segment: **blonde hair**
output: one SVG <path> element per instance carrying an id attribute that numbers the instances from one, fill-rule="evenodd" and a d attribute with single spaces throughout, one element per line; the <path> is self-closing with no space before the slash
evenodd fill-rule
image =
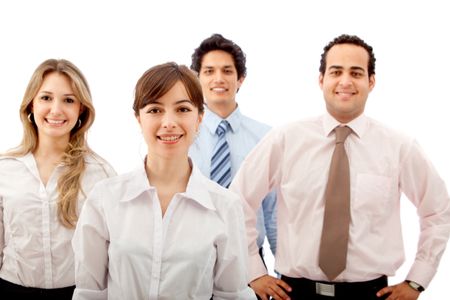
<path id="1" fill-rule="evenodd" d="M 80 101 L 82 109 L 79 117 L 79 121 L 72 130 L 70 136 L 69 143 L 63 154 L 62 163 L 65 167 L 63 172 L 60 176 L 57 183 L 58 197 L 58 218 L 62 225 L 68 228 L 74 228 L 78 219 L 77 208 L 78 196 L 80 192 L 84 194 L 81 187 L 82 175 L 85 169 L 85 162 L 84 158 L 86 154 L 93 154 L 92 150 L 88 147 L 86 139 L 86 132 L 91 126 L 95 117 L 95 113 L 88 84 L 84 76 L 78 68 L 69 61 L 62 59 L 48 59 L 40 64 L 34 72 L 25 91 L 24 97 L 20 107 L 20 116 L 23 127 L 23 136 L 22 141 L 19 146 L 11 150 L 7 155 L 16 156 L 23 156 L 36 150 L 38 143 L 38 136 L 37 127 L 33 119 L 28 117 L 32 112 L 31 105 L 34 98 L 37 94 L 46 76 L 51 73 L 57 72 L 68 77 L 75 96 Z"/>

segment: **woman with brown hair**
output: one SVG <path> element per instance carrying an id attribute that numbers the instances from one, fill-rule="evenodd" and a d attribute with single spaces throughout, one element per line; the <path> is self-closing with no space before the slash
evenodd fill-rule
<path id="1" fill-rule="evenodd" d="M 137 82 L 133 108 L 147 146 L 147 157 L 138 170 L 103 181 L 96 185 L 85 204 L 73 240 L 76 268 L 76 288 L 73 299 L 197 299 L 256 299 L 255 295 L 247 285 L 247 254 L 242 205 L 236 195 L 203 176 L 188 157 L 188 150 L 198 131 L 203 114 L 203 97 L 197 77 L 185 66 L 180 66 L 174 63 L 167 63 L 150 68 Z"/>
<path id="2" fill-rule="evenodd" d="M 48 59 L 39 65 L 34 72 L 26 89 L 20 109 L 20 115 L 24 132 L 21 144 L 7 153 L 0 156 L 0 294 L 2 299 L 24 298 L 31 299 L 71 299 L 74 288 L 74 275 L 73 252 L 70 243 L 82 204 L 95 183 L 100 180 L 116 174 L 110 165 L 92 151 L 87 145 L 86 134 L 94 121 L 95 113 L 87 81 L 79 69 L 67 60 Z"/>

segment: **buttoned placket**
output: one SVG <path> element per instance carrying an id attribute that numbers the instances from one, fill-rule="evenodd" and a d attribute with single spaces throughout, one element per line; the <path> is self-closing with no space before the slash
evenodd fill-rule
<path id="1" fill-rule="evenodd" d="M 153 208 L 154 224 L 153 241 L 152 258 L 152 262 L 150 283 L 149 298 L 152 299 L 157 299 L 158 295 L 160 279 L 161 268 L 162 246 L 162 240 L 163 236 L 162 229 L 162 214 L 161 209 L 156 190 L 153 190 L 149 193 L 152 193 L 151 198 L 153 199 L 152 204 Z"/>
<path id="2" fill-rule="evenodd" d="M 158 196 L 157 195 L 156 189 L 150 192 L 153 194 L 151 197 L 154 201 L 152 201 L 154 221 L 153 248 L 152 263 L 152 267 L 150 287 L 149 296 L 151 300 L 155 299 L 156 300 L 158 299 L 158 295 L 161 276 L 162 258 L 163 251 L 165 240 L 166 235 L 174 209 L 179 198 L 177 194 L 172 198 L 167 208 L 164 216 L 163 216 Z"/>
<path id="3" fill-rule="evenodd" d="M 40 189 L 39 193 L 41 201 L 42 222 L 41 226 L 43 250 L 44 258 L 44 270 L 45 288 L 53 288 L 53 279 L 51 249 L 51 228 L 50 219 L 52 219 L 50 205 L 51 207 L 51 193 L 49 193 L 43 183 L 40 180 Z M 47 183 L 49 185 L 51 184 L 52 176 Z"/>

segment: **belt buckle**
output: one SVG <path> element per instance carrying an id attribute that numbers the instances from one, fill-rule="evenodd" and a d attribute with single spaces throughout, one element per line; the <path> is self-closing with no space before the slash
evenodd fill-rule
<path id="1" fill-rule="evenodd" d="M 333 284 L 328 284 L 316 282 L 315 284 L 316 290 L 316 294 L 333 297 L 335 296 L 335 285 Z"/>

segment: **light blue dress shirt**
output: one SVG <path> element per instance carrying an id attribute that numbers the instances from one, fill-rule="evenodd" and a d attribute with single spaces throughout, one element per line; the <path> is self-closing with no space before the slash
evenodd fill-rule
<path id="1" fill-rule="evenodd" d="M 231 170 L 233 178 L 241 164 L 247 155 L 267 132 L 271 129 L 269 126 L 249 118 L 241 114 L 239 108 L 236 108 L 234 112 L 225 119 L 229 122 L 231 129 L 226 133 L 226 137 L 231 153 Z M 189 155 L 204 175 L 210 177 L 211 162 L 214 148 L 219 138 L 215 133 L 217 127 L 223 119 L 205 107 L 205 112 L 198 136 L 189 151 Z M 263 201 L 261 209 L 258 211 L 257 226 L 258 233 L 257 244 L 260 249 L 263 245 L 265 237 L 267 235 L 272 254 L 275 255 L 276 245 L 276 210 L 275 212 L 276 201 L 275 192 L 270 192 Z"/>

